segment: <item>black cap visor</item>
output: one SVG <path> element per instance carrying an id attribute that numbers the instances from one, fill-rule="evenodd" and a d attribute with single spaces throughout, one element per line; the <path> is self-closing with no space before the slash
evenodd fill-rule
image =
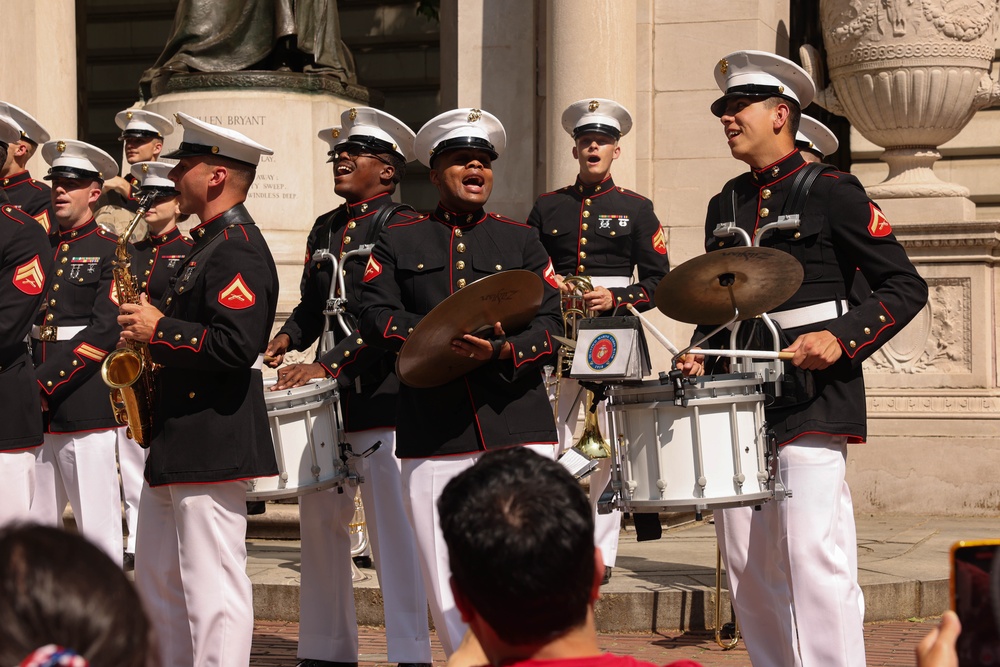
<path id="1" fill-rule="evenodd" d="M 99 173 L 74 167 L 65 166 L 51 167 L 48 172 L 42 179 L 51 181 L 57 178 L 75 180 L 95 180 L 103 183 L 104 180 Z"/>
<path id="2" fill-rule="evenodd" d="M 573 138 L 577 139 L 584 134 L 591 133 L 600 133 L 611 137 L 616 141 L 620 139 L 621 133 L 619 129 L 611 125 L 599 123 L 589 123 L 578 127 L 573 130 Z"/>
<path id="3" fill-rule="evenodd" d="M 783 87 L 757 84 L 746 84 L 727 89 L 725 94 L 713 102 L 710 108 L 712 113 L 717 117 L 721 118 L 724 114 L 728 100 L 743 97 L 764 99 L 777 96 L 787 100 L 798 105 L 798 102 L 793 98 L 785 94 Z"/>
<path id="4" fill-rule="evenodd" d="M 162 139 L 161 135 L 155 131 L 139 129 L 130 129 L 122 132 L 119 138 L 120 142 L 128 138 L 157 139 Z"/>
<path id="5" fill-rule="evenodd" d="M 379 138 L 367 135 L 350 135 L 347 140 L 336 145 L 328 153 L 331 159 L 327 162 L 333 162 L 337 154 L 344 150 L 348 150 L 352 148 L 358 149 L 376 154 L 393 154 L 397 156 L 405 162 L 406 158 L 396 145 Z"/>
<path id="6" fill-rule="evenodd" d="M 437 156 L 446 151 L 468 148 L 482 150 L 490 155 L 491 160 L 497 159 L 498 155 L 492 143 L 487 140 L 480 137 L 456 137 L 440 142 L 433 150 L 430 160 L 432 165 Z"/>

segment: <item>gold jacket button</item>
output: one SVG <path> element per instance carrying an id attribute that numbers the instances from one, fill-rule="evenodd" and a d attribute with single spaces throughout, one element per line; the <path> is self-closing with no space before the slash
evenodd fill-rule
<path id="1" fill-rule="evenodd" d="M 47 381 L 46 384 L 47 387 L 52 387 L 53 385 L 52 381 Z"/>
<path id="2" fill-rule="evenodd" d="M 54 315 L 50 313 L 46 315 L 46 321 L 47 321 L 51 322 L 54 318 Z"/>
<path id="3" fill-rule="evenodd" d="M 60 261 L 63 264 L 67 263 L 68 259 L 69 258 L 63 257 L 62 257 Z"/>
<path id="4" fill-rule="evenodd" d="M 69 250 L 69 245 L 65 243 L 64 243 L 60 246 L 60 250 L 64 252 Z"/>
<path id="5" fill-rule="evenodd" d="M 523 358 L 523 352 L 518 352 L 518 358 Z"/>
<path id="6" fill-rule="evenodd" d="M 191 338 L 190 341 L 192 345 L 197 344 L 198 340 L 197 338 Z"/>
<path id="7" fill-rule="evenodd" d="M 55 300 L 54 298 L 49 301 L 49 305 L 51 306 L 55 306 L 56 304 L 56 298 Z"/>
<path id="8" fill-rule="evenodd" d="M 63 269 L 58 269 L 56 273 L 57 276 L 62 276 L 64 271 Z"/>
<path id="9" fill-rule="evenodd" d="M 190 399 L 194 399 L 196 395 L 195 392 L 191 392 L 188 394 L 189 398 Z"/>
<path id="10" fill-rule="evenodd" d="M 611 231 L 610 232 L 610 236 L 615 236 L 616 234 L 617 233 L 613 230 Z"/>
<path id="11" fill-rule="evenodd" d="M 351 237 L 349 236 L 345 236 L 344 239 L 344 244 L 350 244 L 351 240 Z"/>
<path id="12" fill-rule="evenodd" d="M 66 373 L 64 370 L 60 370 L 59 372 L 59 376 L 62 377 L 63 377 L 67 374 Z"/>
<path id="13" fill-rule="evenodd" d="M 367 203 L 363 203 L 360 208 L 361 210 L 361 212 L 366 212 L 368 208 L 368 204 Z"/>
<path id="14" fill-rule="evenodd" d="M 592 200 L 590 198 L 586 198 L 588 199 L 585 199 L 584 204 L 588 206 L 592 204 Z"/>
<path id="15" fill-rule="evenodd" d="M 849 343 L 849 344 L 851 348 L 855 348 L 856 346 L 856 341 L 852 340 Z"/>
<path id="16" fill-rule="evenodd" d="M 457 237 L 462 237 L 463 235 L 463 233 L 461 229 L 456 228 L 454 231 L 454 235 Z"/>
<path id="17" fill-rule="evenodd" d="M 459 289 L 463 288 L 466 286 L 467 282 L 464 278 L 461 278 L 457 280 L 456 284 Z"/>
<path id="18" fill-rule="evenodd" d="M 157 333 L 157 337 L 158 339 L 162 339 L 164 337 L 164 333 L 161 331 Z"/>
<path id="19" fill-rule="evenodd" d="M 331 366 L 332 369 L 336 369 L 338 368 L 338 364 L 336 363 L 332 363 Z"/>
<path id="20" fill-rule="evenodd" d="M 871 331 L 869 327 L 865 327 L 864 329 L 864 333 L 867 335 L 870 335 Z"/>
<path id="21" fill-rule="evenodd" d="M 413 330 L 412 326 L 411 328 L 409 328 L 407 333 L 410 334 L 412 334 Z"/>
<path id="22" fill-rule="evenodd" d="M 166 301 L 166 305 L 170 305 L 172 301 L 172 297 L 168 297 Z"/>
<path id="23" fill-rule="evenodd" d="M 352 221 L 348 224 L 348 228 L 352 229 L 356 227 L 356 222 Z"/>
<path id="24" fill-rule="evenodd" d="M 184 286 L 180 286 L 178 289 L 178 293 L 182 293 L 183 292 L 185 288 Z"/>
<path id="25" fill-rule="evenodd" d="M 768 208 L 765 207 L 760 209 L 759 213 L 760 217 L 766 217 L 770 214 L 768 213 L 770 212 Z"/>
<path id="26" fill-rule="evenodd" d="M 463 243 L 459 243 L 456 247 L 456 251 L 460 253 L 464 253 L 466 249 L 466 247 Z"/>
<path id="27" fill-rule="evenodd" d="M 585 251 L 580 251 L 579 256 L 581 259 L 585 259 L 586 257 L 587 256 Z"/>
<path id="28" fill-rule="evenodd" d="M 880 322 L 884 323 L 886 320 L 885 316 L 884 315 L 880 315 L 879 318 Z"/>
<path id="29" fill-rule="evenodd" d="M 587 238 L 581 238 L 580 241 L 581 245 L 586 245 L 588 242 Z"/>
<path id="30" fill-rule="evenodd" d="M 363 339 L 361 338 L 357 338 L 356 341 L 357 344 L 359 345 L 363 344 Z"/>
<path id="31" fill-rule="evenodd" d="M 778 166 L 774 166 L 771 170 L 771 174 L 774 178 L 780 174 L 780 169 Z"/>
<path id="32" fill-rule="evenodd" d="M 500 271 L 502 270 L 502 265 L 498 264 L 496 265 L 495 266 L 495 270 Z"/>
<path id="33" fill-rule="evenodd" d="M 176 341 L 180 341 L 182 337 L 182 335 L 180 334 L 175 334 L 174 339 Z"/>
<path id="34" fill-rule="evenodd" d="M 770 198 L 772 193 L 770 189 L 769 189 L 764 188 L 761 192 L 761 198 L 766 200 Z"/>
<path id="35" fill-rule="evenodd" d="M 391 328 L 392 331 L 396 331 L 397 330 L 397 326 L 393 325 Z"/>
<path id="36" fill-rule="evenodd" d="M 449 213 L 445 212 L 443 216 L 445 221 L 450 221 L 451 217 Z"/>
<path id="37" fill-rule="evenodd" d="M 72 366 L 76 367 L 79 363 L 79 361 L 74 359 L 71 363 Z"/>
<path id="38" fill-rule="evenodd" d="M 587 218 L 589 218 L 590 214 L 589 210 L 584 210 L 582 214 L 582 217 Z"/>
<path id="39" fill-rule="evenodd" d="M 557 229 L 553 229 L 551 233 L 554 235 L 558 233 L 558 231 Z"/>
<path id="40" fill-rule="evenodd" d="M 588 227 L 588 223 L 582 223 L 581 227 L 583 231 L 587 231 L 589 226 Z"/>
<path id="41" fill-rule="evenodd" d="M 153 265 L 155 261 L 154 259 L 149 259 L 148 263 L 150 264 L 148 265 Z"/>
<path id="42" fill-rule="evenodd" d="M 419 270 L 421 270 L 424 268 L 424 264 L 422 263 L 418 263 L 416 268 Z"/>
<path id="43" fill-rule="evenodd" d="M 582 274 L 585 270 L 585 266 L 581 264 L 578 267 L 578 273 Z"/>
<path id="44" fill-rule="evenodd" d="M 533 352 L 536 352 L 537 350 L 536 346 L 533 345 L 531 348 L 532 353 Z"/>
<path id="45" fill-rule="evenodd" d="M 797 231 L 796 231 L 793 236 L 793 238 L 797 239 L 801 237 L 801 233 Z"/>
<path id="46" fill-rule="evenodd" d="M 350 350 L 345 350 L 343 356 L 346 358 L 350 356 Z"/>
<path id="47" fill-rule="evenodd" d="M 459 270 L 461 270 L 465 268 L 465 262 L 461 260 L 460 260 L 455 263 L 455 268 Z"/>

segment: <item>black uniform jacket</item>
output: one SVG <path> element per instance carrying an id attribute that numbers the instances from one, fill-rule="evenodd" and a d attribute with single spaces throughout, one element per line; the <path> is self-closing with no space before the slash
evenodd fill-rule
<path id="1" fill-rule="evenodd" d="M 128 196 L 124 196 L 116 190 L 110 190 L 103 194 L 96 207 L 99 208 L 104 205 L 110 205 L 125 209 L 134 215 L 138 210 L 139 202 L 135 195 L 138 193 L 139 181 L 130 173 L 123 177 L 128 182 L 131 187 Z"/>
<path id="2" fill-rule="evenodd" d="M 650 200 L 629 190 L 615 186 L 610 175 L 598 185 L 587 186 L 577 180 L 576 184 L 539 196 L 527 220 L 538 231 L 543 245 L 552 259 L 556 272 L 563 276 L 570 275 L 632 277 L 634 267 L 638 268 L 638 283 L 610 289 L 617 308 L 631 302 L 637 310 L 644 311 L 654 307 L 653 297 L 657 284 L 669 270 L 665 237 Z M 616 309 L 600 313 L 603 315 L 629 315 Z"/>
<path id="3" fill-rule="evenodd" d="M 37 225 L 32 217 L 11 205 L 4 202 L 0 207 L 0 403 L 5 411 L 4 423 L 0 433 L 0 452 L 37 446 L 43 441 L 43 422 L 35 371 L 27 352 L 25 340 L 45 295 L 48 280 L 51 273 L 51 247 L 44 231 Z"/>
<path id="4" fill-rule="evenodd" d="M 556 348 L 552 335 L 562 330 L 558 293 L 550 260 L 531 226 L 480 210 L 472 214 L 458 215 L 439 206 L 433 214 L 387 226 L 380 236 L 367 266 L 363 283 L 361 329 L 365 341 L 397 352 L 414 326 L 442 300 L 477 279 L 509 269 L 531 270 L 545 279 L 543 301 L 537 315 L 523 331 L 507 332 L 514 358 L 489 362 L 456 380 L 435 388 L 415 389 L 401 384 L 397 420 L 397 456 L 405 459 L 459 454 L 526 444 L 556 442 L 555 424 L 540 372 L 542 365 L 554 363 Z"/>
<path id="5" fill-rule="evenodd" d="M 34 341 L 34 357 L 38 382 L 49 403 L 47 433 L 65 433 L 109 429 L 117 426 L 109 400 L 109 390 L 101 378 L 100 367 L 106 355 L 116 346 L 121 330 L 117 322 L 119 307 L 113 276 L 113 265 L 118 237 L 100 228 L 92 218 L 87 224 L 69 231 L 59 230 L 58 235 L 49 238 L 55 245 L 55 261 L 46 299 L 46 312 L 41 321 L 41 325 L 59 327 L 80 326 L 86 327 L 68 340 Z"/>
<path id="6" fill-rule="evenodd" d="M 47 234 L 53 234 L 57 231 L 52 228 L 53 222 L 52 213 L 51 190 L 48 185 L 31 177 L 29 172 L 25 170 L 3 179 L 0 184 L 12 204 L 32 216 L 43 227 Z"/>
<path id="7" fill-rule="evenodd" d="M 140 291 L 146 292 L 150 303 L 157 303 L 167 290 L 170 278 L 174 275 L 184 259 L 192 250 L 193 242 L 183 237 L 179 229 L 175 228 L 162 235 L 151 235 L 133 245 L 131 249 L 131 270 L 137 281 Z"/>
<path id="8" fill-rule="evenodd" d="M 192 229 L 194 247 L 180 267 L 159 305 L 164 314 L 148 342 L 152 360 L 160 365 L 151 441 L 145 475 L 151 486 L 173 483 L 226 481 L 277 474 L 277 469 L 264 400 L 262 373 L 251 368 L 266 348 L 276 309 L 278 284 L 275 266 L 266 242 L 242 203 Z"/>
<path id="9" fill-rule="evenodd" d="M 903 328 L 923 307 L 927 299 L 927 286 L 892 233 L 890 224 L 853 175 L 829 170 L 818 177 L 812 187 L 802 213 L 800 229 L 772 232 L 760 245 L 788 252 L 804 266 L 804 282 L 793 296 L 772 312 L 778 312 L 836 300 L 848 300 L 857 274 L 861 274 L 872 289 L 865 298 L 837 318 L 786 330 L 789 343 L 804 333 L 826 329 L 836 336 L 844 353 L 830 368 L 812 373 L 816 388 L 815 398 L 799 405 L 766 410 L 766 416 L 781 445 L 809 432 L 848 436 L 850 442 L 863 442 L 867 434 L 865 396 L 862 362 Z M 775 220 L 789 195 L 794 175 L 806 164 L 797 149 L 771 166 L 737 176 L 724 190 L 735 188 L 737 224 L 752 236 L 757 228 Z M 721 207 L 721 194 L 710 200 L 705 226 L 707 251 L 738 244 L 733 238 L 717 239 L 711 233 L 730 207 Z"/>
<path id="10" fill-rule="evenodd" d="M 359 431 L 377 428 L 391 428 L 395 426 L 397 397 L 399 386 L 394 367 L 395 356 L 380 347 L 368 345 L 356 327 L 361 311 L 361 289 L 367 258 L 359 255 L 344 262 L 347 321 L 356 331 L 348 337 L 335 320 L 331 326 L 336 335 L 336 346 L 316 359 L 341 386 L 341 404 L 347 431 Z M 328 261 L 317 262 L 311 258 L 317 249 L 327 249 L 338 258 L 368 242 L 374 220 L 379 210 L 394 203 L 387 192 L 354 204 L 345 204 L 317 218 L 307 240 L 305 265 L 300 286 L 301 296 L 300 302 L 279 332 L 287 334 L 291 341 L 291 349 L 305 350 L 322 334 L 325 319 L 322 313 L 329 295 L 332 276 L 332 263 Z M 412 221 L 421 216 L 411 211 L 403 211 L 396 214 L 387 224 Z"/>

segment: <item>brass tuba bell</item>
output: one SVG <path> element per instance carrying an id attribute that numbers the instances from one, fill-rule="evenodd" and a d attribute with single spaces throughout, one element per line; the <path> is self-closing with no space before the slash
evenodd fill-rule
<path id="1" fill-rule="evenodd" d="M 589 459 L 596 459 L 609 458 L 611 454 L 610 445 L 603 437 L 600 431 L 593 392 L 587 389 L 585 396 L 586 413 L 583 433 L 573 449 Z"/>

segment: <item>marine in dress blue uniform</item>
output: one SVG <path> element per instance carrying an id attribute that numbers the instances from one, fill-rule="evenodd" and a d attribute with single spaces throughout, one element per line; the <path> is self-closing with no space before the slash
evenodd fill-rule
<path id="1" fill-rule="evenodd" d="M 150 111 L 135 109 L 127 109 L 117 113 L 115 119 L 116 124 L 122 131 L 118 141 L 123 141 L 126 160 L 129 165 L 158 160 L 163 147 L 164 138 L 173 132 L 174 127 L 170 119 Z M 126 220 L 137 212 L 139 205 L 138 195 L 142 179 L 131 170 L 123 176 L 109 179 L 104 188 L 104 195 L 98 205 L 98 222 L 104 222 L 105 216 L 120 217 Z M 107 206 L 129 213 L 128 218 L 102 208 Z"/>
<path id="2" fill-rule="evenodd" d="M 404 493 L 421 557 L 421 567 L 437 631 L 447 654 L 454 652 L 466 629 L 450 592 L 447 554 L 443 551 L 434 502 L 447 480 L 473 464 L 485 450 L 532 444 L 551 457 L 557 436 L 540 369 L 555 358 L 554 334 L 560 331 L 557 285 L 551 263 L 531 226 L 482 210 L 492 188 L 492 161 L 503 152 L 506 136 L 500 122 L 486 111 L 462 108 L 434 117 L 417 134 L 414 149 L 419 160 L 431 168 L 430 177 L 442 199 L 432 214 L 387 225 L 374 248 L 363 280 L 361 332 L 365 341 L 396 353 L 418 322 L 440 302 L 477 279 L 509 269 L 526 269 L 545 277 L 543 302 L 536 316 L 523 331 L 508 333 L 494 345 L 491 341 L 469 335 L 451 342 L 453 352 L 487 362 L 461 378 L 427 390 L 400 386 L 397 416 L 397 454 L 402 460 Z"/>
<path id="3" fill-rule="evenodd" d="M 734 606 L 754 665 L 864 665 L 863 600 L 856 576 L 856 541 L 850 492 L 845 481 L 847 443 L 863 443 L 867 432 L 862 362 L 903 328 L 926 303 L 927 287 L 892 234 L 891 225 L 854 176 L 829 169 L 816 179 L 806 199 L 799 228 L 765 235 L 762 245 L 788 252 L 803 265 L 804 279 L 796 293 L 770 314 L 787 336 L 785 349 L 796 353 L 790 364 L 811 374 L 816 389 L 787 396 L 764 412 L 780 446 L 779 466 L 783 482 L 794 494 L 787 500 L 766 502 L 758 513 L 747 507 L 716 511 L 716 529 L 726 562 Z M 713 229 L 728 216 L 726 203 L 736 194 L 735 223 L 752 236 L 763 225 L 775 220 L 790 195 L 794 178 L 807 164 L 794 144 L 798 113 L 813 97 L 812 81 L 799 66 L 772 54 L 747 50 L 727 55 L 716 69 L 716 80 L 724 94 L 711 108 L 719 116 L 732 154 L 752 168 L 731 181 L 709 203 L 705 229 L 707 251 L 734 245 L 734 239 L 713 237 Z M 848 308 L 848 299 L 857 276 L 863 276 L 871 288 L 866 298 Z"/>
<path id="4" fill-rule="evenodd" d="M 37 451 L 36 492 L 30 509 L 35 520 L 61 527 L 63 507 L 70 502 L 81 533 L 117 561 L 122 555 L 121 513 L 114 453 L 116 423 L 109 400 L 109 392 L 99 373 L 102 360 L 115 346 L 119 335 L 115 321 L 118 305 L 112 270 L 117 238 L 98 227 L 91 212 L 104 178 L 117 172 L 117 163 L 100 149 L 76 140 L 49 141 L 42 146 L 42 156 L 51 167 L 45 179 L 52 180 L 53 212 L 59 231 L 54 238 L 54 270 L 45 300 L 45 313 L 32 331 L 34 361 L 46 418 L 45 444 Z"/>
<path id="5" fill-rule="evenodd" d="M 139 185 L 139 195 L 153 196 L 144 217 L 148 234 L 130 247 L 131 269 L 139 290 L 146 293 L 149 302 L 158 304 L 169 287 L 169 282 L 194 244 L 183 236 L 175 223 L 187 217 L 179 213 L 175 184 L 167 176 L 174 162 L 139 162 L 133 165 L 129 174 Z M 126 570 L 133 569 L 138 527 L 138 517 L 147 451 L 127 435 L 127 428 L 118 429 L 117 444 L 125 519 L 128 531 L 123 562 Z"/>
<path id="6" fill-rule="evenodd" d="M 162 312 L 143 298 L 141 304 L 123 304 L 119 320 L 125 337 L 147 343 L 152 360 L 159 365 L 152 432 L 140 510 L 136 562 L 136 583 L 159 634 L 164 665 L 248 664 L 253 626 L 251 583 L 246 574 L 246 479 L 278 473 L 263 395 L 261 365 L 275 313 L 278 285 L 275 265 L 259 228 L 243 204 L 261 156 L 273 151 L 239 133 L 177 113 L 185 134 L 178 150 L 168 156 L 180 161 L 167 176 L 177 185 L 181 213 L 198 215 L 202 222 L 192 230 L 193 246 L 161 301 Z"/>
<path id="7" fill-rule="evenodd" d="M 612 163 L 620 154 L 619 139 L 630 131 L 633 123 L 631 115 L 625 107 L 609 99 L 580 99 L 563 112 L 562 125 L 574 140 L 572 154 L 579 164 L 579 174 L 574 184 L 539 196 L 527 220 L 537 230 L 559 277 L 584 276 L 591 278 L 594 290 L 584 294 L 584 302 L 597 316 L 628 315 L 627 303 L 642 311 L 651 309 L 653 292 L 669 268 L 665 235 L 649 199 L 615 184 L 611 174 Z M 597 502 L 611 479 L 611 459 L 600 462 L 590 481 L 591 499 L 595 512 L 595 540 L 604 556 L 606 582 L 616 561 L 621 515 L 619 509 L 603 515 L 596 512 Z M 576 381 L 564 376 L 559 385 L 558 424 L 561 449 L 571 448 L 585 390 Z M 602 404 L 598 413 L 603 432 L 607 433 L 607 418 Z"/>
<path id="8" fill-rule="evenodd" d="M 25 340 L 45 295 L 52 262 L 51 248 L 45 233 L 30 216 L 9 203 L 0 190 L 0 401 L 7 409 L 3 432 L 0 436 L 0 476 L 4 481 L 0 489 L 0 525 L 15 521 L 27 521 L 35 486 L 35 450 L 43 441 L 43 424 L 39 393 L 34 369 Z M 21 136 L 15 125 L 0 116 L 0 158 L 8 146 Z"/>
<path id="9" fill-rule="evenodd" d="M 334 344 L 325 346 L 314 363 L 280 367 L 275 390 L 298 386 L 313 378 L 333 377 L 338 383 L 347 439 L 356 453 L 364 452 L 380 441 L 380 447 L 360 462 L 364 482 L 360 487 L 384 607 L 388 660 L 402 664 L 431 663 L 426 597 L 418 564 L 415 542 L 403 503 L 399 460 L 395 455 L 396 403 L 399 385 L 394 368 L 394 356 L 382 348 L 366 344 L 356 326 L 361 310 L 361 286 L 368 255 L 344 257 L 376 239 L 379 225 L 402 223 L 421 217 L 410 209 L 398 209 L 391 197 L 413 154 L 413 132 L 399 120 L 381 111 L 365 107 L 347 109 L 341 116 L 342 127 L 321 130 L 318 137 L 327 144 L 333 169 L 335 191 L 346 203 L 318 217 L 307 239 L 300 302 L 269 345 L 267 354 L 276 356 L 275 367 L 287 349 L 306 350 L 324 332 L 324 312 L 336 268 L 344 272 L 346 319 L 354 329 L 349 336 L 333 321 Z M 302 560 L 298 657 L 302 667 L 317 667 L 358 662 L 358 636 L 350 562 L 351 539 L 348 525 L 355 512 L 354 494 L 336 488 L 301 496 L 299 502 L 302 542 Z M 314 256 L 323 249 L 338 258 L 338 264 Z"/>
<path id="10" fill-rule="evenodd" d="M 26 165 L 39 146 L 49 140 L 50 135 L 31 115 L 17 106 L 4 102 L 0 102 L 0 115 L 8 119 L 17 129 L 19 136 L 9 143 L 7 157 L 0 167 L 0 184 L 11 204 L 34 217 L 48 234 L 54 234 L 52 214 L 52 202 L 50 190 L 48 185 L 31 177 Z"/>

